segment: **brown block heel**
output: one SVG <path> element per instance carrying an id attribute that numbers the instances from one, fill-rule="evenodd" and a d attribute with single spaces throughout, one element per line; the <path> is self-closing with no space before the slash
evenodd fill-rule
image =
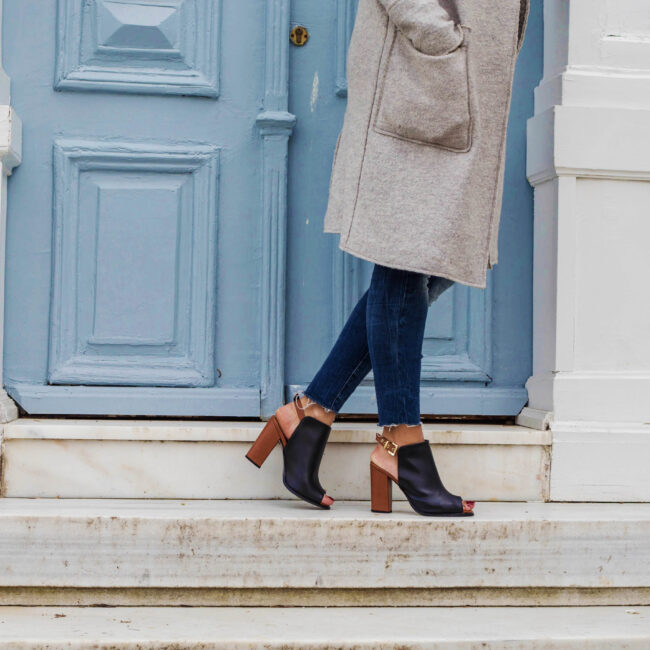
<path id="1" fill-rule="evenodd" d="M 246 458 L 259 468 L 264 462 L 278 442 L 284 442 L 284 437 L 281 428 L 274 414 L 268 421 L 247 453 Z"/>
<path id="2" fill-rule="evenodd" d="M 388 513 L 392 513 L 392 480 L 390 476 L 371 461 L 370 466 L 371 498 L 371 511 L 375 512 Z"/>

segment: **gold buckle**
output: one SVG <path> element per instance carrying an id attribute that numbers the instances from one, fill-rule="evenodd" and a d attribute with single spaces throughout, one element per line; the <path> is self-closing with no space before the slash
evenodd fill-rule
<path id="1" fill-rule="evenodd" d="M 382 445 L 389 455 L 395 456 L 399 445 L 393 441 L 386 438 L 382 435 L 378 433 L 376 436 L 378 442 Z"/>
<path id="2" fill-rule="evenodd" d="M 390 456 L 395 456 L 396 452 L 397 452 L 398 446 L 395 442 L 388 440 L 386 440 L 383 444 L 384 447 Z"/>

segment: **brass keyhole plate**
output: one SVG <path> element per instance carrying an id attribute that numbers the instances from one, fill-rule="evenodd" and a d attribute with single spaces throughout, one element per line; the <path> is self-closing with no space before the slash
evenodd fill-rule
<path id="1" fill-rule="evenodd" d="M 301 25 L 297 25 L 293 27 L 290 33 L 290 39 L 293 44 L 297 46 L 303 46 L 307 41 L 309 37 L 308 29 Z"/>

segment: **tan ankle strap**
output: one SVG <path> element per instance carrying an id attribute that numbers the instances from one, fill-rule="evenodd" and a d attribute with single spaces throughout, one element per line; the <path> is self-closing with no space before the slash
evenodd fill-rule
<path id="1" fill-rule="evenodd" d="M 395 456 L 399 447 L 399 445 L 383 436 L 381 433 L 377 432 L 376 437 L 377 442 L 382 445 L 389 455 Z"/>

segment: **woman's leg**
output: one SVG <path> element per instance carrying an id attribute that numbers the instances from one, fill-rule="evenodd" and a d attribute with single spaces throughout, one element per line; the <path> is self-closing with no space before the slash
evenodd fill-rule
<path id="1" fill-rule="evenodd" d="M 425 322 L 432 290 L 435 299 L 454 282 L 445 278 L 421 274 L 375 265 L 369 288 L 362 296 L 350 315 L 327 358 L 301 397 L 300 403 L 303 408 L 309 407 L 309 414 L 330 425 L 344 403 L 373 367 L 373 363 L 382 367 L 374 371 L 376 381 L 377 371 L 382 385 L 380 413 L 391 414 L 398 420 L 403 416 L 395 406 L 395 399 L 405 399 L 410 403 L 402 405 L 419 423 L 419 392 L 421 349 Z M 409 305 L 404 314 L 405 321 L 402 327 L 402 344 L 413 341 L 400 354 L 408 367 L 397 371 L 408 377 L 408 386 L 402 391 L 395 387 L 382 380 L 385 375 L 392 373 L 397 361 L 395 354 L 381 354 L 396 327 L 394 320 L 395 307 L 405 297 L 409 300 Z M 292 431 L 299 421 L 294 409 L 288 405 L 277 412 L 286 430 Z M 371 342 L 367 325 L 368 316 L 376 321 L 374 334 Z M 369 343 L 376 348 L 372 363 Z M 406 288 L 405 296 L 399 292 Z"/>
<path id="2" fill-rule="evenodd" d="M 363 378 L 367 375 L 371 368 L 366 335 L 366 312 L 367 290 L 353 310 L 325 361 L 299 400 L 299 406 L 305 410 L 307 414 L 330 426 L 341 407 Z M 299 424 L 299 417 L 290 403 L 277 409 L 275 415 L 288 438 Z M 333 499 L 326 494 L 321 502 L 325 505 L 331 505 Z"/>
<path id="3" fill-rule="evenodd" d="M 422 347 L 428 309 L 427 296 L 427 276 L 419 273 L 375 265 L 368 293 L 366 319 L 369 351 L 372 365 L 378 408 L 379 426 L 394 428 L 400 425 L 420 428 L 420 383 Z"/>
<path id="4" fill-rule="evenodd" d="M 333 347 L 322 365 L 300 398 L 300 404 L 310 415 L 329 425 L 334 421 L 336 414 L 364 377 L 369 373 L 371 366 L 367 341 L 366 316 L 367 290 L 362 296 L 348 318 Z M 298 417 L 289 403 L 275 412 L 285 431 L 292 431 L 298 423 Z"/>
<path id="5" fill-rule="evenodd" d="M 357 303 L 328 356 L 300 399 L 300 406 L 309 409 L 309 414 L 330 425 L 345 402 L 365 376 L 373 369 L 379 409 L 379 425 L 416 425 L 420 423 L 419 399 L 421 349 L 428 307 L 428 276 L 417 273 L 375 265 L 369 287 Z M 298 422 L 296 411 L 288 405 L 275 412 L 285 431 L 293 431 Z M 411 437 L 423 434 L 418 426 L 415 431 L 408 432 Z"/>
<path id="6" fill-rule="evenodd" d="M 419 407 L 421 351 L 428 306 L 427 275 L 375 265 L 369 289 L 361 297 L 344 326 L 327 358 L 300 398 L 300 405 L 312 416 L 330 426 L 341 407 L 366 375 L 373 369 L 379 412 L 379 423 L 398 444 L 409 444 L 423 440 Z M 292 405 L 288 404 L 278 409 L 276 415 L 288 437 L 298 424 L 298 418 Z M 374 461 L 391 472 L 391 462 L 395 461 L 393 475 L 397 475 L 396 460 L 379 447 L 373 453 Z M 328 504 L 333 501 L 326 495 L 323 502 Z M 375 458 L 381 451 L 386 457 Z"/>
<path id="7" fill-rule="evenodd" d="M 435 276 L 424 276 L 380 266 L 378 270 L 374 270 L 369 288 L 361 297 L 350 315 L 327 358 L 301 397 L 300 404 L 303 408 L 309 407 L 309 414 L 330 425 L 341 407 L 372 368 L 366 320 L 368 315 L 368 295 L 372 292 L 374 305 L 371 310 L 371 314 L 377 314 L 381 287 L 385 287 L 387 278 L 417 277 L 418 286 L 423 281 L 426 311 L 422 312 L 422 303 L 418 300 L 419 311 L 417 318 L 421 332 L 415 336 L 422 339 L 424 322 L 430 301 L 436 300 L 446 289 L 453 285 L 453 281 L 446 278 Z M 414 395 L 419 402 L 419 374 L 420 351 L 416 359 L 412 359 L 409 365 L 412 393 L 417 382 L 418 390 Z M 298 421 L 294 408 L 285 408 L 281 414 L 286 421 L 286 430 L 292 431 Z M 384 335 L 377 332 L 373 341 L 381 348 L 384 344 Z M 419 403 L 409 405 L 413 412 L 418 412 L 419 421 Z M 375 359 L 377 363 L 380 355 L 375 353 Z"/>
<path id="8" fill-rule="evenodd" d="M 359 300 L 349 317 L 324 363 L 303 393 L 304 397 L 334 413 L 338 412 L 359 384 L 371 370 L 371 364 L 367 341 L 366 310 L 368 291 L 366 291 Z"/>
<path id="9" fill-rule="evenodd" d="M 367 300 L 366 325 L 378 407 L 379 426 L 383 427 L 383 435 L 401 446 L 422 442 L 424 438 L 420 418 L 420 384 L 422 349 L 428 306 L 427 275 L 375 265 Z M 398 476 L 398 456 L 391 456 L 382 445 L 378 444 L 371 454 L 372 461 L 394 477 Z M 473 507 L 473 502 L 463 502 L 463 510 L 470 511 Z"/>

